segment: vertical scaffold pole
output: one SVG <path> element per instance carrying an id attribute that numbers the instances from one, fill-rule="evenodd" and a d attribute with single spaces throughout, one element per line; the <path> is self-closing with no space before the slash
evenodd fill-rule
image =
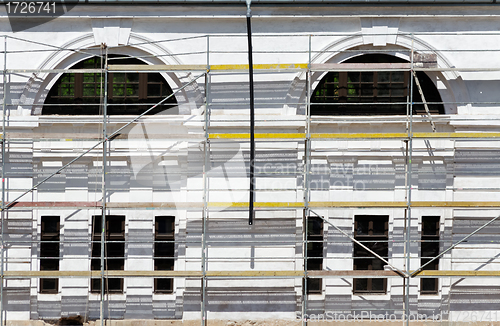
<path id="1" fill-rule="evenodd" d="M 410 305 L 410 269 L 411 258 L 410 260 L 411 252 L 411 224 L 412 214 L 411 206 L 412 184 L 412 155 L 413 137 L 412 133 L 413 123 L 413 92 L 414 52 L 414 39 L 413 34 L 411 34 L 412 44 L 411 48 L 410 81 L 410 104 L 409 108 L 408 143 L 408 165 L 407 176 L 408 180 L 407 187 L 407 211 L 406 248 L 406 270 L 407 274 L 405 300 L 405 310 L 406 326 L 410 326 L 410 312 L 411 314 Z"/>
<path id="2" fill-rule="evenodd" d="M 104 310 L 105 288 L 105 266 L 107 259 L 105 262 L 105 244 L 106 208 L 106 180 L 107 148 L 107 112 L 108 68 L 108 53 L 107 46 L 104 44 L 105 50 L 104 60 L 104 74 L 103 107 L 103 134 L 102 163 L 102 205 L 101 228 L 101 237 L 100 241 L 101 245 L 101 258 L 100 256 L 101 264 L 101 291 L 100 314 L 100 320 L 101 326 L 104 326 Z"/>
<path id="3" fill-rule="evenodd" d="M 404 163 L 405 161 L 404 170 L 404 178 L 405 182 L 404 186 L 405 196 L 405 202 L 408 203 L 408 186 L 409 182 L 408 177 L 408 143 L 409 133 L 410 107 L 411 95 L 409 89 L 406 98 L 406 119 L 405 130 L 408 136 L 408 138 L 404 140 L 405 147 L 404 156 Z M 404 227 L 403 231 L 405 238 L 405 244 L 403 247 L 403 268 L 407 271 L 406 265 L 407 245 L 406 247 L 407 224 L 407 220 L 408 208 L 406 207 L 404 211 Z M 410 279 L 407 277 L 402 278 L 403 282 L 403 298 L 402 302 L 403 306 L 402 313 L 402 322 L 405 326 L 405 321 L 404 316 L 406 313 L 406 307 L 408 304 L 406 300 L 406 284 Z M 410 71 L 408 78 L 412 78 Z M 410 79 L 407 83 L 411 84 Z"/>
<path id="4" fill-rule="evenodd" d="M 408 143 L 408 139 L 404 139 L 405 149 L 404 154 L 405 164 L 404 168 L 405 178 L 405 183 L 404 187 L 405 193 L 405 202 L 408 203 Z M 403 277 L 403 302 L 402 300 L 403 307 L 402 314 L 403 318 L 406 313 L 406 308 L 407 304 L 406 299 L 406 284 L 410 279 L 407 277 Z M 405 240 L 406 242 L 407 226 L 407 217 L 408 211 L 407 206 L 404 211 L 404 227 L 403 232 L 405 236 Z M 407 248 L 406 243 L 403 247 L 403 258 L 404 270 L 407 271 L 406 265 L 406 258 Z M 407 119 L 409 116 L 408 111 L 410 98 L 408 93 L 407 100 Z M 405 325 L 405 321 L 402 317 L 403 325 Z M 408 133 L 408 124 L 406 130 Z M 406 122 L 409 124 L 409 121 Z"/>
<path id="5" fill-rule="evenodd" d="M 209 165 L 209 130 L 208 132 L 209 124 L 209 89 L 210 85 L 209 81 L 210 75 L 210 58 L 209 49 L 210 39 L 208 34 L 207 37 L 207 71 L 205 75 L 205 100 L 204 135 L 204 153 L 203 176 L 203 194 L 202 235 L 201 233 L 202 240 L 201 263 L 202 267 L 201 292 L 201 326 L 205 326 L 207 323 L 206 300 L 206 272 L 207 268 L 206 263 L 206 230 L 208 214 L 208 176 L 207 176 Z"/>
<path id="6" fill-rule="evenodd" d="M 6 93 L 6 89 L 7 85 L 6 80 L 7 76 L 6 72 L 7 56 L 7 36 L 4 36 L 4 60 L 3 81 L 3 85 L 2 126 L 2 170 L 1 174 L 2 182 L 2 200 L 1 223 L 1 264 L 0 271 L 1 275 L 0 280 L 0 326 L 4 325 L 4 258 L 5 258 L 4 251 L 4 230 L 5 208 L 5 161 L 6 149 L 5 151 L 6 143 L 6 102 L 7 98 Z"/>
<path id="7" fill-rule="evenodd" d="M 303 237 L 303 248 L 304 266 L 302 311 L 302 325 L 306 326 L 308 322 L 307 319 L 307 273 L 308 265 L 307 246 L 308 224 L 308 218 L 310 214 L 309 209 L 309 200 L 310 202 L 309 193 L 309 174 L 310 164 L 309 166 L 311 152 L 310 149 L 311 142 L 310 135 L 310 118 L 311 112 L 310 108 L 311 86 L 311 42 L 312 42 L 311 35 L 308 36 L 308 68 L 306 74 L 306 127 L 305 125 L 306 136 L 304 142 L 304 186 L 304 199 L 303 228 L 304 232 Z"/>

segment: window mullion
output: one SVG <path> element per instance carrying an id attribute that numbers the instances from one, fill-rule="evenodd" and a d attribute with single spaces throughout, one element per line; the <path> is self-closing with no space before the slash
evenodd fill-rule
<path id="1" fill-rule="evenodd" d="M 108 99 L 113 99 L 113 86 L 114 74 L 112 73 L 108 73 L 108 83 L 107 88 L 108 86 Z"/>
<path id="2" fill-rule="evenodd" d="M 148 81 L 148 77 L 147 73 L 139 73 L 139 99 L 147 99 L 147 91 Z"/>
<path id="3" fill-rule="evenodd" d="M 410 72 L 406 71 L 404 73 L 403 83 L 404 81 L 404 96 L 407 97 L 409 93 L 408 82 L 409 84 L 409 73 Z"/>
<path id="4" fill-rule="evenodd" d="M 84 78 L 83 77 L 83 73 L 75 73 L 74 88 L 75 86 L 75 95 L 74 93 L 75 98 L 83 98 L 83 82 Z"/>
<path id="5" fill-rule="evenodd" d="M 342 102 L 346 102 L 347 100 L 347 93 L 348 83 L 347 72 L 339 72 L 339 101 Z"/>

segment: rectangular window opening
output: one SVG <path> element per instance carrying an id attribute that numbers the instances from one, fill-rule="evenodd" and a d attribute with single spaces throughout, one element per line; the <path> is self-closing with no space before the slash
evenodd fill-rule
<path id="1" fill-rule="evenodd" d="M 175 258 L 175 216 L 156 216 L 155 219 L 154 253 L 154 270 L 165 271 L 174 270 Z M 160 294 L 173 294 L 173 278 L 154 278 L 154 292 Z"/>
<path id="2" fill-rule="evenodd" d="M 60 252 L 59 248 L 60 234 L 60 216 L 42 216 L 41 219 L 40 248 L 40 271 L 59 271 L 59 262 Z M 58 294 L 58 278 L 40 278 L 39 289 L 40 293 L 51 294 Z"/>
<path id="3" fill-rule="evenodd" d="M 104 286 L 105 288 L 105 293 L 112 294 L 119 294 L 123 293 L 123 278 L 105 278 Z M 101 291 L 101 279 L 99 278 L 97 279 L 92 279 L 91 284 L 91 292 L 96 293 L 100 293 Z"/>
<path id="4" fill-rule="evenodd" d="M 377 215 L 356 215 L 354 223 L 354 238 L 383 258 L 388 259 L 388 231 L 389 217 L 385 215 L 381 216 Z M 358 245 L 354 244 L 353 254 L 354 270 L 383 270 L 385 263 L 381 260 L 365 249 Z M 353 279 L 353 294 L 385 294 L 387 290 L 387 278 L 363 278 L 361 279 Z"/>
<path id="5" fill-rule="evenodd" d="M 125 254 L 125 216 L 113 215 L 106 215 L 105 222 L 104 257 L 104 270 L 124 270 Z M 92 251 L 91 270 L 101 270 L 101 236 L 102 216 L 98 215 L 92 217 Z M 105 278 L 104 287 L 105 293 L 113 294 L 114 293 L 123 293 L 123 278 Z M 92 279 L 91 284 L 91 292 L 96 293 L 101 293 L 101 279 Z"/>
<path id="6" fill-rule="evenodd" d="M 439 254 L 439 241 L 440 239 L 439 234 L 440 216 L 422 216 L 421 248 L 421 263 L 422 265 L 428 262 Z M 438 278 L 421 278 L 420 293 L 424 295 L 437 295 L 439 290 Z M 437 259 L 423 269 L 425 270 L 439 270 L 439 259 Z"/>
<path id="7" fill-rule="evenodd" d="M 306 262 L 307 270 L 323 270 L 323 242 L 324 238 L 323 236 L 324 222 L 322 218 L 315 216 L 311 216 L 307 218 L 307 236 L 306 238 L 307 242 L 306 253 L 307 260 Z M 307 294 L 322 294 L 322 279 L 318 278 L 307 278 Z"/>

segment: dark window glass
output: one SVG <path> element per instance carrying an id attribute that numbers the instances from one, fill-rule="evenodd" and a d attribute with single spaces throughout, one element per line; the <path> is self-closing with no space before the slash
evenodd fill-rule
<path id="1" fill-rule="evenodd" d="M 124 270 L 125 254 L 125 216 L 108 215 L 106 217 L 104 257 L 105 257 L 105 270 Z M 92 229 L 92 253 L 91 270 L 101 270 L 101 236 L 102 216 L 93 216 Z M 105 278 L 104 288 L 106 293 L 123 293 L 123 278 Z M 92 279 L 91 286 L 91 292 L 101 292 L 101 279 Z"/>
<path id="2" fill-rule="evenodd" d="M 174 227 L 175 217 L 171 216 L 157 216 L 155 219 L 155 237 L 159 238 L 160 237 L 169 237 L 173 238 L 174 236 Z"/>
<path id="3" fill-rule="evenodd" d="M 60 251 L 59 247 L 60 235 L 60 216 L 41 216 L 41 223 L 40 246 L 40 271 L 55 271 L 59 270 L 59 263 Z M 40 293 L 44 293 L 53 294 L 58 293 L 58 278 L 42 278 L 40 281 Z"/>
<path id="4" fill-rule="evenodd" d="M 155 288 L 155 293 L 169 294 L 173 293 L 173 279 L 171 278 L 155 278 L 154 282 Z"/>
<path id="5" fill-rule="evenodd" d="M 434 295 L 438 294 L 438 289 L 437 291 L 438 283 L 438 279 L 436 278 L 422 278 L 421 281 L 421 294 L 425 294 Z"/>
<path id="6" fill-rule="evenodd" d="M 308 217 L 307 220 L 307 270 L 323 270 L 323 228 L 324 224 L 323 220 L 319 217 L 313 216 L 315 217 Z M 322 294 L 322 280 L 319 278 L 307 278 L 307 294 Z"/>
<path id="7" fill-rule="evenodd" d="M 439 230 L 440 216 L 422 216 L 421 253 L 421 263 L 422 265 L 428 262 L 439 254 Z M 435 295 L 438 294 L 438 278 L 421 278 L 421 288 L 420 290 L 421 294 Z M 425 267 L 424 270 L 439 270 L 439 258 Z"/>
<path id="8" fill-rule="evenodd" d="M 155 219 L 154 258 L 154 270 L 174 270 L 175 256 L 175 216 L 156 216 Z M 173 293 L 173 278 L 155 278 L 154 283 L 155 288 L 154 289 L 155 293 L 161 293 L 166 294 Z"/>
<path id="9" fill-rule="evenodd" d="M 173 92 L 167 83 L 159 73 L 143 73 L 126 72 L 122 73 L 108 73 L 108 104 L 107 111 L 108 115 L 139 115 Z M 42 110 L 42 115 L 96 115 L 101 114 L 101 94 L 104 94 L 104 75 L 99 73 L 67 73 L 62 75 L 49 92 Z M 92 57 L 75 65 L 70 69 L 101 69 L 101 57 Z M 177 103 L 174 95 L 161 105 L 150 111 L 147 115 L 152 115 L 174 107 Z M 145 63 L 137 59 L 129 58 L 118 59 L 116 55 L 110 55 L 111 63 L 115 64 L 144 65 Z"/>
<path id="10" fill-rule="evenodd" d="M 173 257 L 174 255 L 174 244 L 172 243 L 157 242 L 156 244 L 155 242 L 155 257 Z"/>
<path id="11" fill-rule="evenodd" d="M 322 279 L 320 278 L 307 278 L 307 294 L 322 294 Z"/>
<path id="12" fill-rule="evenodd" d="M 438 216 L 423 216 L 422 219 L 422 236 L 435 236 L 439 237 L 439 223 L 440 217 Z"/>
<path id="13" fill-rule="evenodd" d="M 360 216 L 355 216 L 354 237 L 364 245 L 383 258 L 387 259 L 388 255 L 388 216 L 382 216 L 362 215 Z M 362 247 L 354 243 L 354 270 L 383 270 L 385 263 Z M 362 279 L 353 279 L 353 290 L 355 294 L 386 293 L 387 281 L 385 278 L 366 278 Z"/>
<path id="14" fill-rule="evenodd" d="M 40 279 L 40 293 L 51 294 L 57 294 L 58 292 L 58 279 L 56 278 L 44 278 Z"/>
<path id="15" fill-rule="evenodd" d="M 123 278 L 105 278 L 104 286 L 105 288 L 105 292 L 108 293 L 114 293 L 118 294 L 123 293 Z M 99 293 L 101 290 L 101 279 L 92 279 L 91 284 L 91 291 L 95 293 Z"/>
<path id="16" fill-rule="evenodd" d="M 325 75 L 313 92 L 311 99 L 311 115 L 406 115 L 409 90 L 410 73 L 406 71 L 391 71 L 385 72 L 379 71 L 377 72 L 330 72 Z M 429 77 L 423 72 L 417 72 L 417 78 L 419 79 L 426 102 L 442 102 L 439 92 Z M 356 57 L 346 61 L 345 63 L 402 63 L 407 61 L 396 57 L 380 54 L 369 54 Z M 444 106 L 440 104 L 429 104 L 428 106 L 431 114 L 444 114 Z M 415 84 L 413 90 L 413 102 L 418 103 L 423 102 L 418 88 Z M 423 104 L 413 104 L 413 114 L 426 114 Z"/>

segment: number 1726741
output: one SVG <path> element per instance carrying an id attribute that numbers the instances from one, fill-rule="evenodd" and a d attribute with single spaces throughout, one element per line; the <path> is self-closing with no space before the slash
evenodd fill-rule
<path id="1" fill-rule="evenodd" d="M 7 14 L 24 14 L 28 15 L 39 14 L 56 14 L 56 2 L 41 2 L 39 1 L 35 2 L 13 1 L 11 2 L 6 2 L 6 6 Z"/>

